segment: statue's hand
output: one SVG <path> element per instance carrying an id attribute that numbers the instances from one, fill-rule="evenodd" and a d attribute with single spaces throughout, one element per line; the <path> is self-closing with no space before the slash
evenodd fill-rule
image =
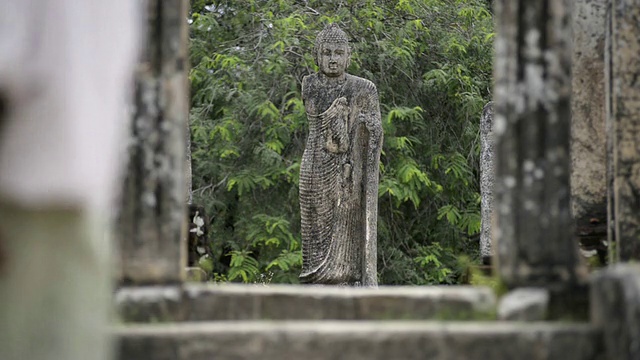
<path id="1" fill-rule="evenodd" d="M 360 124 L 361 123 L 364 124 L 368 130 L 372 130 L 373 123 L 372 119 L 373 121 L 372 117 L 366 115 L 360 112 L 358 120 Z"/>
<path id="2" fill-rule="evenodd" d="M 328 138 L 325 145 L 325 149 L 329 152 L 334 154 L 338 154 L 340 151 L 338 144 L 335 142 L 334 142 L 332 138 Z"/>
<path id="3" fill-rule="evenodd" d="M 381 124 L 376 122 L 374 116 L 366 116 L 365 114 L 361 113 L 360 113 L 358 118 L 358 122 L 363 124 L 366 127 L 369 132 L 374 133 L 378 133 L 381 129 Z"/>
<path id="4" fill-rule="evenodd" d="M 344 164 L 343 165 L 343 175 L 346 180 L 350 180 L 351 178 L 352 170 L 352 166 L 350 163 L 346 163 Z"/>
<path id="5" fill-rule="evenodd" d="M 348 117 L 347 100 L 345 97 L 341 97 L 336 99 L 330 108 L 324 113 L 329 118 L 330 124 L 326 140 L 325 147 L 329 152 L 336 154 L 347 152 L 348 144 L 348 126 L 347 115 Z"/>

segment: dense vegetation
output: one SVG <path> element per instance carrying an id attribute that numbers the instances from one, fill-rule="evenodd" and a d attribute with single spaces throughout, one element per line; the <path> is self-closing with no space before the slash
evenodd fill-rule
<path id="1" fill-rule="evenodd" d="M 344 0 L 340 1 L 292 0 L 193 0 L 190 18 L 192 107 L 191 118 L 194 202 L 204 205 L 212 219 L 210 237 L 214 254 L 205 265 L 219 279 L 234 281 L 296 283 L 301 265 L 298 194 L 298 173 L 307 130 L 307 122 L 300 94 L 302 77 L 317 70 L 311 52 L 316 33 L 327 23 L 336 22 L 350 35 L 353 55 L 348 72 L 372 80 L 378 86 L 385 137 L 381 166 L 378 232 L 379 278 L 381 284 L 430 284 L 459 282 L 462 255 L 476 260 L 480 225 L 480 205 L 478 180 L 479 120 L 481 109 L 490 98 L 493 25 L 488 2 L 479 0 Z"/>

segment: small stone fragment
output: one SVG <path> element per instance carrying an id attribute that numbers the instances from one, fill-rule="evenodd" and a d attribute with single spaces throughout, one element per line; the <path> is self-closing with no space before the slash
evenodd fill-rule
<path id="1" fill-rule="evenodd" d="M 510 292 L 501 299 L 498 306 L 498 320 L 524 321 L 541 321 L 547 318 L 550 295 L 548 290 L 541 288 L 520 288 Z"/>

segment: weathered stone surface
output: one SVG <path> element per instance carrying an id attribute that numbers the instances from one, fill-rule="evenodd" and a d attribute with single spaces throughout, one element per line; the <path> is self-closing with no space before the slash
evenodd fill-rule
<path id="1" fill-rule="evenodd" d="M 511 360 L 516 359 L 539 360 L 588 360 L 597 359 L 601 351 L 600 332 L 587 325 L 491 323 L 352 322 L 248 322 L 244 323 L 190 323 L 175 325 L 140 325 L 115 328 L 120 359 L 154 360 L 247 359 L 305 359 L 309 360 L 334 359 L 364 360 L 411 359 L 453 360 L 472 359 Z"/>
<path id="2" fill-rule="evenodd" d="M 614 263 L 619 261 L 618 252 L 616 248 L 615 237 L 615 220 L 614 216 L 615 212 L 614 201 L 614 178 L 613 139 L 614 135 L 613 126 L 613 116 L 612 87 L 613 83 L 612 70 L 612 50 L 612 38 L 611 34 L 612 18 L 612 1 L 607 1 L 605 33 L 605 69 L 604 73 L 605 89 L 605 118 L 606 140 L 607 162 L 606 174 L 607 194 L 607 229 L 608 263 Z"/>
<path id="3" fill-rule="evenodd" d="M 498 0 L 495 4 L 497 26 L 495 71 L 494 126 L 496 157 L 495 161 L 496 175 L 493 233 L 498 269 L 503 280 L 510 287 L 575 283 L 580 274 L 577 247 L 573 239 L 572 222 L 569 206 L 569 147 L 571 76 L 571 33 L 570 0 L 547 1 L 517 0 Z"/>
<path id="4" fill-rule="evenodd" d="M 116 307 L 122 319 L 126 321 L 157 322 L 179 321 L 185 319 L 184 300 L 183 292 L 181 288 L 177 286 L 141 286 L 143 287 L 122 288 L 117 291 L 115 297 Z"/>
<path id="5" fill-rule="evenodd" d="M 121 208 L 118 215 L 117 238 L 120 244 L 120 267 L 119 280 L 124 283 L 158 283 L 177 282 L 183 279 L 186 262 L 186 236 L 185 155 L 188 106 L 187 67 L 187 27 L 186 23 L 187 1 L 153 0 L 147 2 L 147 46 L 137 70 L 134 108 L 131 126 L 128 167 L 126 174 Z"/>
<path id="6" fill-rule="evenodd" d="M 385 319 L 472 319 L 493 317 L 497 301 L 491 289 L 472 287 L 382 287 L 378 289 L 360 288 L 272 285 L 272 286 L 188 284 L 181 287 L 142 287 L 120 288 L 116 294 L 116 304 L 123 320 L 136 322 L 145 321 L 203 321 L 226 320 L 259 320 L 263 319 L 284 320 L 325 319 L 344 320 Z"/>
<path id="7" fill-rule="evenodd" d="M 540 288 L 520 288 L 510 292 L 500 299 L 498 307 L 498 320 L 529 321 L 542 321 L 547 319 L 550 295 L 548 290 Z"/>
<path id="8" fill-rule="evenodd" d="M 627 360 L 640 359 L 640 266 L 634 265 L 628 265 L 622 266 L 618 265 L 601 271 L 592 277 L 591 292 L 592 303 L 591 308 L 591 316 L 592 322 L 603 330 L 606 353 L 606 359 Z"/>
<path id="9" fill-rule="evenodd" d="M 309 122 L 309 134 L 300 167 L 300 196 L 303 263 L 300 279 L 303 283 L 326 284 L 342 284 L 377 286 L 377 222 L 379 162 L 383 136 L 377 91 L 375 85 L 369 81 L 346 73 L 351 53 L 346 34 L 332 23 L 317 35 L 314 57 L 321 71 L 304 77 L 302 87 L 302 95 Z"/>
<path id="10" fill-rule="evenodd" d="M 597 250 L 604 261 L 607 247 L 603 243 L 607 236 L 607 220 L 606 151 L 604 53 L 607 0 L 576 0 L 573 6 L 572 96 L 571 103 L 571 198 L 572 212 L 576 226 L 576 232 L 581 245 L 585 250 Z"/>
<path id="11" fill-rule="evenodd" d="M 491 221 L 493 209 L 493 202 L 494 174 L 495 170 L 494 163 L 494 140 L 492 128 L 493 124 L 493 105 L 491 102 L 485 105 L 480 121 L 481 139 L 480 178 L 481 206 L 481 223 L 480 252 L 484 263 L 489 263 L 493 253 L 492 249 L 491 226 Z"/>
<path id="12" fill-rule="evenodd" d="M 607 97 L 610 102 L 608 113 L 611 131 L 613 172 L 613 203 L 616 245 L 620 260 L 640 259 L 640 190 L 640 121 L 640 63 L 639 59 L 640 49 L 640 4 L 635 0 L 613 0 L 610 14 L 610 27 L 607 35 L 610 46 L 607 66 L 610 73 L 607 86 Z"/>

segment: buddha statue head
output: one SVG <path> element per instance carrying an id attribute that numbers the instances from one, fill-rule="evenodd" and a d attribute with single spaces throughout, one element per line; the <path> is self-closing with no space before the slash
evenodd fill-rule
<path id="1" fill-rule="evenodd" d="M 350 62 L 351 51 L 346 33 L 340 29 L 337 24 L 329 24 L 317 35 L 314 50 L 314 55 L 316 63 L 320 67 L 320 72 L 329 77 L 339 77 L 343 75 Z"/>

